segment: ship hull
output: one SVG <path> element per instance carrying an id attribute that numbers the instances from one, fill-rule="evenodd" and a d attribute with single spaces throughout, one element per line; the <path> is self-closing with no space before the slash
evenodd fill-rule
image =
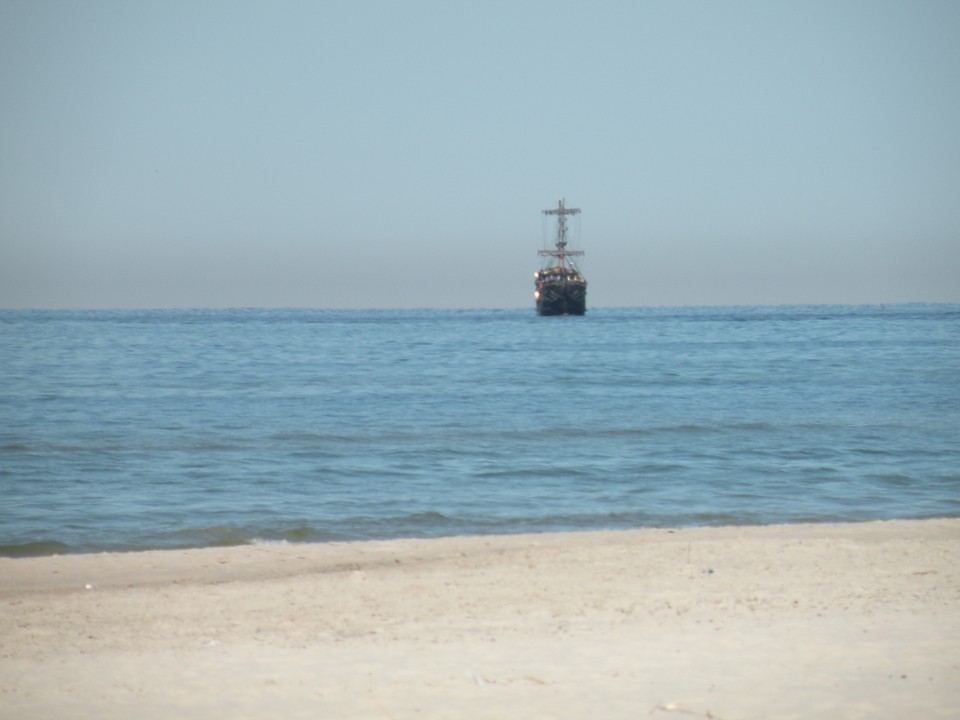
<path id="1" fill-rule="evenodd" d="M 585 287 L 556 287 L 542 286 L 539 291 L 539 296 L 536 302 L 536 308 L 538 316 L 551 316 L 566 315 L 583 316 L 586 311 L 586 294 Z"/>

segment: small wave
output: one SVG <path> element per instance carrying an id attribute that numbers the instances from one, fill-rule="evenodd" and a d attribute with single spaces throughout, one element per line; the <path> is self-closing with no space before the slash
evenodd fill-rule
<path id="1" fill-rule="evenodd" d="M 293 527 L 254 527 L 217 525 L 217 526 L 187 528 L 162 535 L 145 538 L 144 543 L 150 547 L 161 549 L 178 549 L 200 547 L 227 547 L 249 545 L 325 542 L 339 539 L 334 534 L 326 530 L 304 525 Z"/>
<path id="2" fill-rule="evenodd" d="M 913 489 L 918 489 L 921 485 L 929 486 L 931 479 L 895 471 L 880 471 L 878 472 L 868 472 L 864 474 L 864 480 L 869 482 L 874 488 L 884 493 L 895 492 L 899 495 L 903 493 L 908 493 Z M 941 498 L 940 501 L 948 501 L 952 498 Z"/>
<path id="3" fill-rule="evenodd" d="M 423 511 L 425 512 L 414 513 L 406 517 L 406 521 L 413 523 L 446 523 L 451 521 L 451 519 L 442 513 L 434 511 Z"/>
<path id="4" fill-rule="evenodd" d="M 55 541 L 36 541 L 27 543 L 0 545 L 0 557 L 19 558 L 48 556 L 66 554 L 70 553 L 72 550 L 70 546 L 64 543 Z"/>
<path id="5" fill-rule="evenodd" d="M 508 468 L 475 472 L 474 477 L 484 479 L 497 479 L 501 478 L 512 479 L 537 478 L 549 477 L 554 479 L 569 478 L 591 479 L 598 476 L 595 472 L 574 467 L 566 466 L 538 466 L 522 468 Z"/>

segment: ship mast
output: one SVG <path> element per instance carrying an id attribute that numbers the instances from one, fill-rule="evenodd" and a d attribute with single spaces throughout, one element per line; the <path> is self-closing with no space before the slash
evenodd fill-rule
<path id="1" fill-rule="evenodd" d="M 558 217 L 556 248 L 551 250 L 545 249 L 539 251 L 539 256 L 550 256 L 557 257 L 562 268 L 566 268 L 565 257 L 583 255 L 584 251 L 579 251 L 567 250 L 567 221 L 566 217 L 569 215 L 575 215 L 580 213 L 580 209 L 576 208 L 567 208 L 565 205 L 565 199 L 561 198 L 557 208 L 544 210 L 542 211 L 544 215 L 557 215 Z"/>

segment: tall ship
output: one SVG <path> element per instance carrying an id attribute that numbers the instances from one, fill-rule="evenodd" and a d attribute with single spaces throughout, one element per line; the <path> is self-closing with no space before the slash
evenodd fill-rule
<path id="1" fill-rule="evenodd" d="M 536 310 L 539 316 L 572 315 L 584 315 L 586 311 L 586 297 L 587 283 L 577 267 L 573 258 L 584 255 L 583 250 L 570 250 L 567 246 L 568 223 L 566 218 L 580 214 L 580 209 L 566 207 L 565 200 L 561 199 L 556 208 L 543 210 L 543 215 L 556 216 L 556 236 L 554 249 L 540 249 L 539 254 L 542 258 L 540 271 L 534 273 Z"/>

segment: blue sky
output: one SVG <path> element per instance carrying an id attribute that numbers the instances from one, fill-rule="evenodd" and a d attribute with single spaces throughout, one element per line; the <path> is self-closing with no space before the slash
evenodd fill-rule
<path id="1" fill-rule="evenodd" d="M 532 276 L 544 238 L 541 212 L 563 197 L 580 209 L 580 238 L 591 306 L 918 302 L 960 302 L 960 5 L 953 0 L 781 1 L 658 0 L 649 2 L 407 1 L 281 2 L 4 0 L 0 8 L 0 307 L 532 307 Z"/>

